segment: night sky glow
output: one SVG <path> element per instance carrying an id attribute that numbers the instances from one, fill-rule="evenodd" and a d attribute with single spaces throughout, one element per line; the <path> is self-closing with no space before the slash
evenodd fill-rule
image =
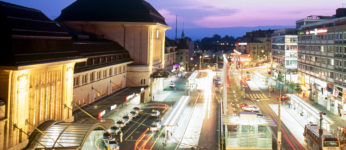
<path id="1" fill-rule="evenodd" d="M 262 26 L 285 25 L 294 26 L 296 20 L 302 19 L 309 15 L 331 15 L 335 14 L 335 9 L 342 7 L 342 0 L 146 0 L 150 3 L 166 18 L 166 22 L 171 26 L 175 26 L 175 15 L 177 15 L 179 21 L 184 23 L 185 28 L 198 28 L 202 27 L 213 28 L 229 27 L 248 26 Z M 75 1 L 73 0 L 4 0 L 4 1 L 20 5 L 38 9 L 44 12 L 49 18 L 54 19 L 58 16 L 63 8 Z"/>

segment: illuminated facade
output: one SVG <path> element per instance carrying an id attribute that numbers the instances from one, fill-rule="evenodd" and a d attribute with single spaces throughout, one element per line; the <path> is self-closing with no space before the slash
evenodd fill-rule
<path id="1" fill-rule="evenodd" d="M 298 41 L 295 29 L 280 29 L 282 30 L 277 30 L 273 32 L 272 39 L 272 55 L 273 65 L 271 66 L 278 66 L 274 68 L 278 71 L 273 72 L 275 77 L 277 77 L 279 72 L 284 75 L 284 80 L 287 81 L 292 82 L 296 82 L 297 80 L 297 60 L 298 50 L 297 41 Z"/>
<path id="2" fill-rule="evenodd" d="M 1 15 L 1 45 L 2 53 L 0 57 L 0 101 L 4 102 L 0 111 L 0 149 L 22 149 L 28 144 L 28 136 L 39 126 L 49 120 L 64 121 L 73 121 L 72 111 L 73 85 L 73 74 L 75 63 L 87 60 L 80 56 L 78 52 L 73 49 L 73 44 L 70 36 L 63 30 L 38 10 L 23 7 L 3 2 L 0 2 Z"/>
<path id="3" fill-rule="evenodd" d="M 165 44 L 165 68 L 171 70 L 173 69 L 173 65 L 176 61 L 177 47 L 177 45 L 174 40 L 171 40 L 166 37 Z"/>
<path id="4" fill-rule="evenodd" d="M 145 99 L 146 101 L 150 100 L 153 94 L 163 89 L 163 80 L 159 78 L 151 78 L 152 73 L 164 68 L 165 31 L 170 28 L 166 24 L 163 17 L 148 3 L 142 0 L 134 2 L 132 1 L 113 1 L 103 0 L 99 1 L 87 0 L 82 1 L 77 1 L 65 8 L 57 19 L 58 20 L 70 28 L 73 28 L 74 30 L 90 32 L 99 35 L 103 36 L 107 39 L 117 42 L 128 51 L 134 63 L 127 66 L 126 86 L 130 87 L 147 86 L 145 94 Z"/>
<path id="5" fill-rule="evenodd" d="M 87 62 L 80 62 L 75 65 L 74 76 L 74 94 L 73 98 L 75 103 L 82 107 L 86 105 L 90 104 L 102 98 L 112 94 L 126 87 L 127 65 L 133 62 L 129 56 L 128 52 L 116 42 L 106 40 L 102 39 L 97 40 L 87 37 L 89 38 L 79 39 L 75 39 L 74 44 L 75 48 L 79 51 L 82 56 L 87 58 Z M 77 107 L 74 107 L 74 111 Z"/>
<path id="6" fill-rule="evenodd" d="M 342 119 L 346 119 L 346 98 L 345 94 L 346 90 L 346 41 L 346 17 L 342 17 L 340 18 L 335 18 L 330 20 L 302 26 L 298 36 L 298 62 L 299 80 L 302 85 L 303 94 L 323 106 L 329 111 L 341 117 Z"/>

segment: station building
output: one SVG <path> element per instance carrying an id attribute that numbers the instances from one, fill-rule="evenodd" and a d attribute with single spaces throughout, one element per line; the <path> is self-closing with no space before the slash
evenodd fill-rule
<path id="1" fill-rule="evenodd" d="M 29 137 L 35 128 L 49 120 L 62 121 L 73 121 L 72 111 L 73 89 L 73 80 L 75 64 L 86 60 L 73 46 L 72 37 L 56 23 L 47 18 L 41 11 L 4 2 L 0 2 L 1 38 L 0 73 L 0 101 L 1 106 L 0 113 L 0 149 L 23 149 L 29 142 Z"/>
<path id="2" fill-rule="evenodd" d="M 133 60 L 132 64 L 127 66 L 126 85 L 128 87 L 145 87 L 144 101 L 147 102 L 151 100 L 153 95 L 163 89 L 163 79 L 159 76 L 152 76 L 153 73 L 163 70 L 165 66 L 164 62 L 165 52 L 165 31 L 170 28 L 166 23 L 164 19 L 150 4 L 143 0 L 120 1 L 98 0 L 100 1 L 88 0 L 78 0 L 62 10 L 61 15 L 56 20 L 60 22 L 65 26 L 74 30 L 82 32 L 90 32 L 102 36 L 107 39 L 118 43 L 128 51 L 130 56 Z"/>

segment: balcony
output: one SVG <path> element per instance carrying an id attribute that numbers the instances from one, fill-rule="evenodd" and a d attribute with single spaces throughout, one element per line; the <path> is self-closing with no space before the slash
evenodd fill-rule
<path id="1" fill-rule="evenodd" d="M 333 79 L 328 77 L 327 80 L 330 82 L 334 82 L 336 80 Z"/>
<path id="2" fill-rule="evenodd" d="M 330 52 L 329 53 L 328 51 L 327 56 L 334 57 L 334 53 Z"/>
<path id="3" fill-rule="evenodd" d="M 328 65 L 327 68 L 333 70 L 334 70 L 334 66 L 330 65 Z"/>

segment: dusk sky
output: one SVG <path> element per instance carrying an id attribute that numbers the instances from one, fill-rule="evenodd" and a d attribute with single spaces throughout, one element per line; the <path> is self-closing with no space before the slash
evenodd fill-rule
<path id="1" fill-rule="evenodd" d="M 220 28 L 246 26 L 294 26 L 296 20 L 304 18 L 309 15 L 331 15 L 335 14 L 335 9 L 342 6 L 342 0 L 146 0 L 150 3 L 166 18 L 166 22 L 171 26 L 175 26 L 175 15 L 178 15 L 179 26 L 184 22 L 185 28 Z M 4 0 L 4 1 L 29 7 L 32 7 L 43 11 L 46 15 L 52 19 L 58 17 L 62 9 L 76 0 Z"/>

